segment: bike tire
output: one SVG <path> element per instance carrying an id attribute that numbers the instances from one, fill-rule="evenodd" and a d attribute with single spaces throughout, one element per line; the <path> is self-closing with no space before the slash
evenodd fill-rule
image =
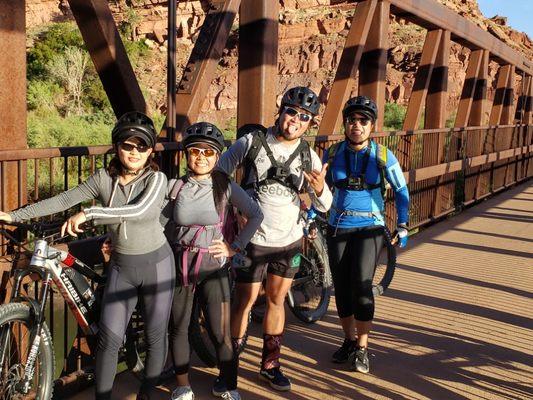
<path id="1" fill-rule="evenodd" d="M 54 373 L 54 354 L 52 342 L 49 330 L 46 324 L 42 324 L 41 339 L 36 360 L 36 371 L 31 391 L 27 394 L 19 392 L 17 381 L 24 372 L 24 360 L 15 360 L 15 357 L 28 355 L 29 349 L 22 349 L 19 343 L 27 344 L 21 337 L 29 337 L 35 328 L 33 312 L 28 304 L 20 303 L 11 303 L 0 306 L 0 344 L 4 341 L 4 334 L 9 336 L 5 339 L 8 353 L 2 367 L 0 378 L 0 399 L 25 398 L 29 395 L 38 400 L 48 400 L 52 398 Z M 11 338 L 13 334 L 12 329 L 16 331 L 17 340 Z M 16 323 L 23 324 L 20 328 L 12 326 Z M 12 328 L 7 329 L 8 325 Z"/>
<path id="2" fill-rule="evenodd" d="M 373 280 L 373 285 L 372 289 L 374 297 L 376 297 L 384 294 L 393 279 L 396 267 L 396 248 L 392 243 L 392 236 L 387 227 L 384 227 L 383 235 L 384 237 L 384 245 L 377 257 Z"/>
<path id="3" fill-rule="evenodd" d="M 216 352 L 214 336 L 206 319 L 207 311 L 200 303 L 196 297 L 193 304 L 193 308 L 191 314 L 191 318 L 189 326 L 189 344 L 202 362 L 208 367 L 215 367 L 218 363 Z M 244 350 L 248 337 L 248 329 L 247 327 L 243 341 L 238 351 L 239 355 Z M 230 278 L 230 284 L 232 295 L 234 290 L 233 279 Z M 250 314 L 248 322 L 249 323 L 251 319 L 251 315 Z"/>
<path id="4" fill-rule="evenodd" d="M 298 272 L 289 291 L 287 301 L 289 308 L 298 319 L 306 323 L 313 323 L 321 319 L 327 312 L 330 301 L 332 286 L 332 279 L 327 251 L 327 247 L 325 239 L 321 231 L 317 230 L 317 237 L 314 239 L 305 239 L 303 252 L 302 263 Z"/>

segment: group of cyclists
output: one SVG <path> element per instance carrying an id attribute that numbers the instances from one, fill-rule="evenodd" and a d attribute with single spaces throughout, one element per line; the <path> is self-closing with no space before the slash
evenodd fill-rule
<path id="1" fill-rule="evenodd" d="M 290 379 L 281 371 L 280 358 L 285 321 L 284 300 L 301 263 L 303 228 L 300 214 L 302 193 L 307 193 L 314 208 L 320 212 L 329 212 L 327 242 L 338 313 L 344 333 L 344 342 L 331 358 L 336 363 L 350 362 L 353 370 L 369 373 L 368 338 L 374 314 L 372 283 L 376 259 L 383 244 L 385 184 L 394 189 L 397 212 L 397 231 L 401 247 L 406 245 L 409 197 L 402 170 L 391 151 L 370 139 L 378 114 L 375 101 L 362 95 L 349 99 L 342 110 L 345 140 L 330 147 L 321 159 L 302 137 L 318 114 L 320 105 L 317 95 L 307 87 L 293 87 L 284 94 L 276 120 L 271 127 L 247 126 L 247 132 L 225 151 L 224 135 L 216 126 L 207 122 L 198 122 L 187 128 L 183 140 L 187 163 L 186 176 L 168 180 L 153 161 L 157 133 L 150 118 L 140 112 L 129 112 L 119 118 L 112 132 L 112 142 L 116 155 L 107 167 L 99 170 L 78 186 L 56 196 L 8 213 L 0 212 L 0 221 L 20 221 L 61 212 L 87 200 L 98 199 L 101 206 L 89 207 L 69 218 L 62 226 L 62 233 L 78 235 L 87 221 L 108 227 L 111 255 L 103 298 L 96 358 L 96 399 L 110 399 L 115 376 L 119 347 L 136 304 L 140 300 L 147 344 L 145 376 L 137 398 L 148 400 L 165 364 L 169 342 L 177 383 L 172 400 L 195 399 L 188 377 L 190 355 L 188 333 L 194 296 L 203 302 L 217 352 L 219 375 L 213 385 L 212 394 L 227 400 L 241 398 L 237 390 L 239 355 L 243 348 L 250 312 L 265 279 L 266 312 L 263 324 L 263 347 L 259 376 L 275 390 L 286 391 L 291 389 Z M 228 265 L 235 265 L 235 286 L 231 303 Z M 240 186 L 230 177 L 240 165 L 244 171 Z M 234 209 L 241 223 L 239 231 L 233 230 Z"/>

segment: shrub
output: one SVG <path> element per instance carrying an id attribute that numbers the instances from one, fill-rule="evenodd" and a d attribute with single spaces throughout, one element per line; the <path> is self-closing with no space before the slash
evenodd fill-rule
<path id="1" fill-rule="evenodd" d="M 396 103 L 385 103 L 384 122 L 384 130 L 389 131 L 402 130 L 405 117 L 407 111 L 406 107 Z"/>

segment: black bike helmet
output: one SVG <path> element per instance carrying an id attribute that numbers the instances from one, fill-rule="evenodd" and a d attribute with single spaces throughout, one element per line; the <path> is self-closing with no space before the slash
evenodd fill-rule
<path id="1" fill-rule="evenodd" d="M 155 145 L 157 140 L 157 136 L 153 122 L 147 115 L 137 111 L 132 111 L 124 114 L 119 118 L 112 131 L 112 143 L 116 144 L 124 141 L 131 137 L 137 137 L 144 141 L 149 146 L 153 148 Z"/>
<path id="2" fill-rule="evenodd" d="M 375 102 L 370 98 L 366 96 L 358 96 L 351 98 L 346 102 L 342 113 L 344 120 L 350 113 L 356 112 L 364 115 L 371 119 L 372 121 L 376 121 L 378 114 L 377 106 Z"/>
<path id="3" fill-rule="evenodd" d="M 320 105 L 317 95 L 310 89 L 306 87 L 295 87 L 286 91 L 281 101 L 281 106 L 295 106 L 305 110 L 312 114 L 315 117 L 318 113 Z"/>
<path id="4" fill-rule="evenodd" d="M 221 153 L 225 147 L 224 136 L 220 130 L 214 125 L 210 123 L 206 122 L 198 122 L 188 127 L 185 132 L 185 136 L 183 140 L 183 144 L 186 148 L 196 143 L 206 143 L 210 145 L 216 149 Z"/>

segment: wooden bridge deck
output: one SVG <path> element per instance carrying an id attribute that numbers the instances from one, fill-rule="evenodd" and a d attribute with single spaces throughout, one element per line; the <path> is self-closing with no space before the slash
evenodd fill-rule
<path id="1" fill-rule="evenodd" d="M 283 369 L 292 380 L 293 390 L 289 393 L 273 393 L 256 377 L 261 349 L 259 325 L 253 326 L 250 344 L 241 362 L 239 389 L 243 399 L 383 399 L 387 398 L 432 399 L 525 399 L 533 396 L 533 184 L 529 181 L 443 222 L 431 227 L 411 238 L 408 248 L 399 254 L 399 267 L 391 289 L 377 303 L 375 325 L 371 343 L 371 374 L 364 375 L 349 371 L 346 365 L 339 366 L 330 362 L 330 354 L 340 345 L 342 338 L 333 301 L 326 317 L 315 325 L 303 325 L 289 314 L 283 352 Z M 197 360 L 191 378 L 197 399 L 211 399 L 210 389 L 217 370 L 203 368 Z M 115 387 L 115 398 L 134 399 L 138 384 L 127 372 L 118 376 Z M 162 387 L 156 399 L 169 399 L 174 381 Z M 92 388 L 71 398 L 77 400 L 93 398 Z"/>

